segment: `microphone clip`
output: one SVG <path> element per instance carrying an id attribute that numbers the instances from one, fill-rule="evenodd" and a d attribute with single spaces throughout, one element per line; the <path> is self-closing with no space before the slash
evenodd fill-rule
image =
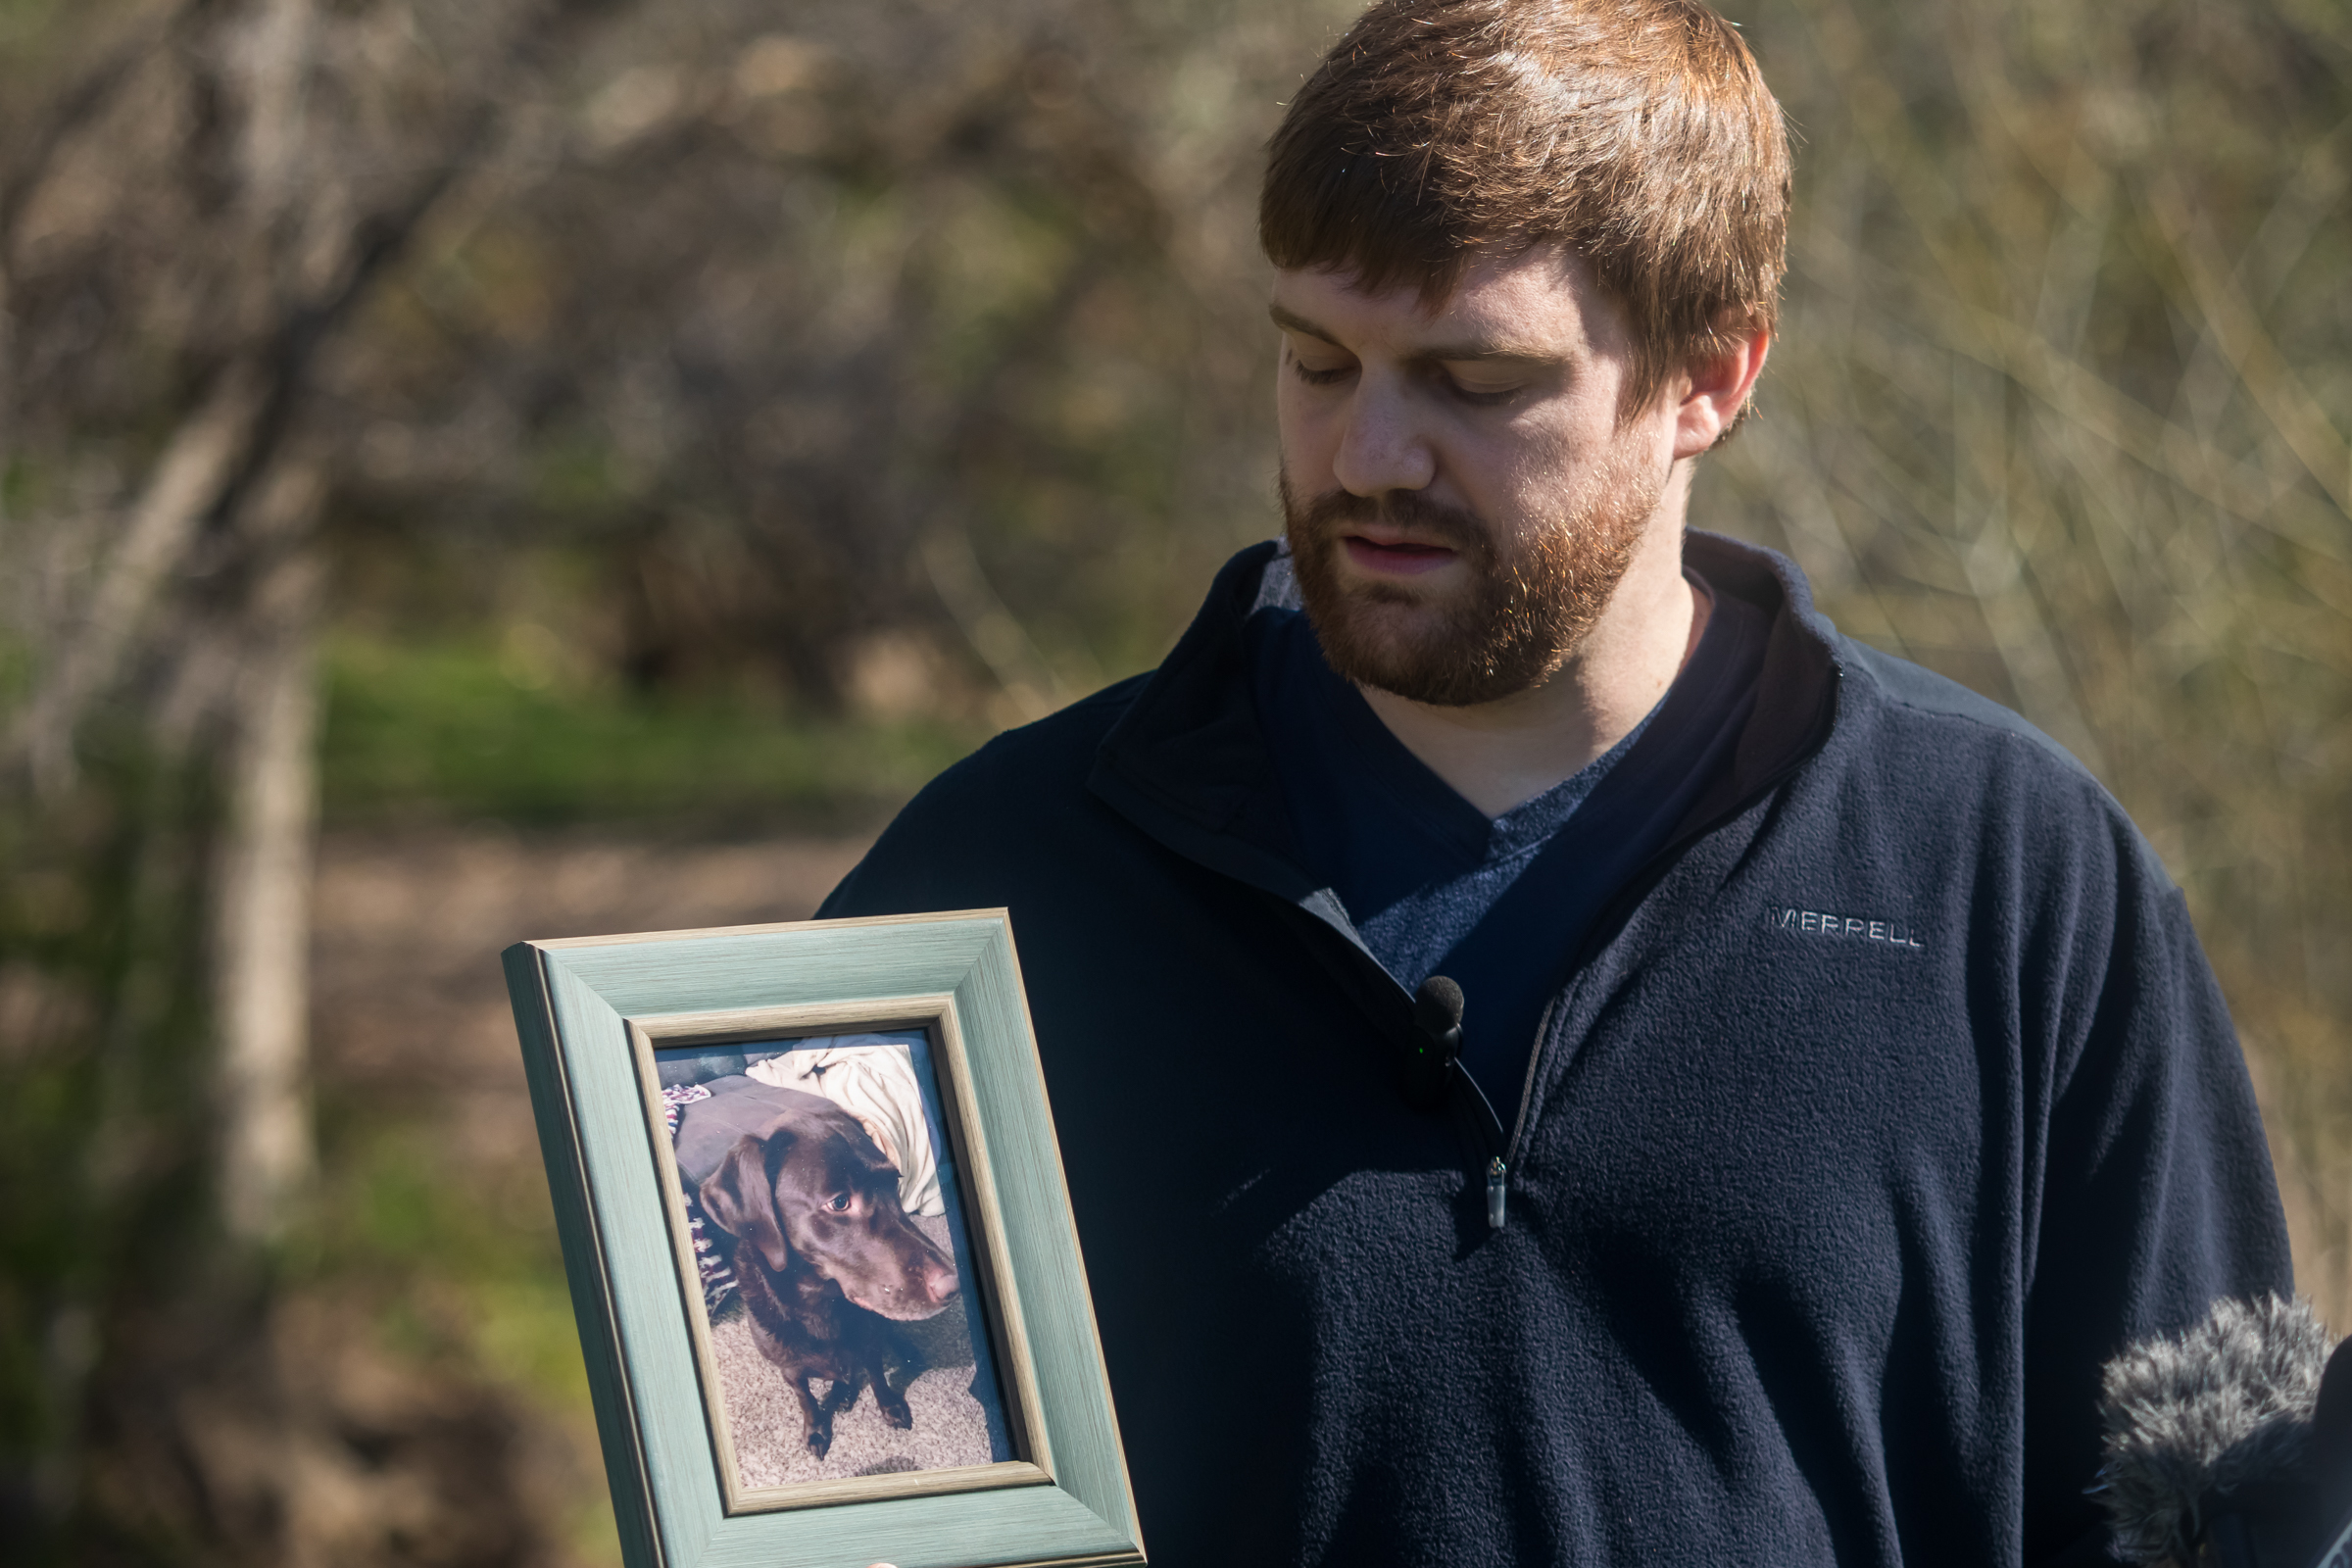
<path id="1" fill-rule="evenodd" d="M 1437 1113 L 1445 1108 L 1452 1079 L 1458 1071 L 1462 1046 L 1461 1021 L 1465 1002 L 1459 986 L 1447 977 L 1436 974 L 1424 981 L 1415 998 L 1413 1011 L 1414 1029 L 1400 1084 L 1407 1102 L 1424 1113 Z"/>

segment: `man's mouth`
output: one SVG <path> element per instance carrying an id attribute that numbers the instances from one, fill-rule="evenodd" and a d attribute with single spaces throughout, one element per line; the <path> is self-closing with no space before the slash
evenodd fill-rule
<path id="1" fill-rule="evenodd" d="M 1377 575 L 1415 576 L 1435 569 L 1454 559 L 1456 552 L 1446 546 L 1406 541 L 1382 542 L 1360 534 L 1348 534 L 1344 537 L 1345 550 L 1353 565 Z"/>

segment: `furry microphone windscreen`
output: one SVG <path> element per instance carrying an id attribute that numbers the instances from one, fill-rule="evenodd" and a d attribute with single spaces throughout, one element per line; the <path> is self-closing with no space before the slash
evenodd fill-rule
<path id="1" fill-rule="evenodd" d="M 2328 1496 L 2338 1486 L 2332 1452 L 2319 1476 L 2308 1463 L 2330 1336 L 2309 1304 L 2275 1296 L 2252 1301 L 2222 1299 L 2203 1322 L 2180 1336 L 2138 1343 L 2107 1365 L 2103 1379 L 2104 1463 L 2096 1493 L 2109 1512 L 2118 1556 L 2134 1563 L 2182 1567 L 2242 1556 L 2232 1545 L 2248 1530 L 2284 1544 L 2273 1519 L 2297 1545 L 2337 1509 Z M 2230 1544 L 2213 1538 L 2218 1517 L 2230 1514 Z M 2268 1568 L 2275 1551 L 2252 1552 Z M 2307 1568 L 2298 1560 L 2280 1568 Z"/>

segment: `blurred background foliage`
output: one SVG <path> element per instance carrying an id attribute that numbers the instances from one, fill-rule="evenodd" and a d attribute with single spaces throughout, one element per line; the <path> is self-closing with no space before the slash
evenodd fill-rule
<path id="1" fill-rule="evenodd" d="M 527 1148 L 468 1163 L 457 1094 L 419 1041 L 314 1060 L 312 891 L 321 844 L 388 845 L 364 904 L 509 854 L 427 852 L 455 830 L 707 847 L 866 832 L 924 778 L 991 732 L 1156 661 L 1230 550 L 1272 531 L 1269 354 L 1251 222 L 1259 150 L 1285 96 L 1354 8 L 1335 0 L 0 0 L 0 1549 L 11 1561 L 471 1564 L 609 1561 L 612 1549 L 547 1204 Z M 2342 0 L 1739 0 L 1740 20 L 1801 135 L 1788 312 L 1755 421 L 1703 468 L 1693 519 L 1790 551 L 1839 624 L 2017 707 L 2082 756 L 2135 814 L 2188 894 L 2257 1069 L 2307 1290 L 2352 1326 L 2352 21 Z"/>

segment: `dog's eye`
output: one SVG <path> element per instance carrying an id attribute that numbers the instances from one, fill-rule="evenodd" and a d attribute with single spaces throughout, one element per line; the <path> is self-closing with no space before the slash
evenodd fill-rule
<path id="1" fill-rule="evenodd" d="M 851 1206 L 851 1198 L 849 1194 L 843 1193 L 834 1196 L 828 1200 L 826 1205 L 829 1210 L 836 1212 L 846 1211 Z"/>

